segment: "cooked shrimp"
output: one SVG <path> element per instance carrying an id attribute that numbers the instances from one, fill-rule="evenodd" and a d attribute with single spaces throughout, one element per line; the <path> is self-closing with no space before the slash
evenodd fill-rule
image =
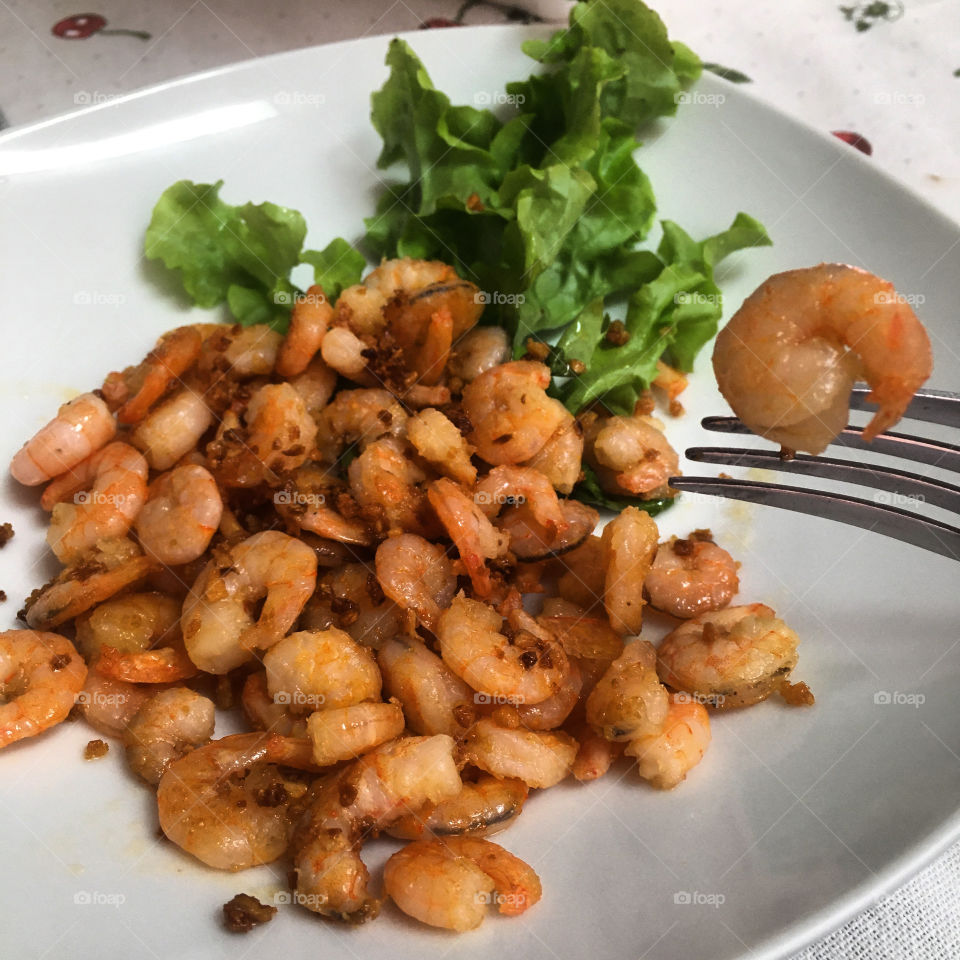
<path id="1" fill-rule="evenodd" d="M 398 703 L 354 703 L 350 706 L 316 710 L 307 719 L 307 731 L 313 747 L 313 759 L 318 766 L 326 767 L 357 758 L 378 746 L 400 736 L 404 732 L 405 722 L 403 712 Z"/>
<path id="2" fill-rule="evenodd" d="M 447 734 L 453 737 L 460 736 L 473 720 L 474 691 L 418 638 L 399 637 L 386 642 L 377 653 L 386 693 L 400 701 L 410 729 L 421 735 Z"/>
<path id="3" fill-rule="evenodd" d="M 333 462 L 344 445 L 358 442 L 361 448 L 378 439 L 388 436 L 403 436 L 406 431 L 408 416 L 392 394 L 385 390 L 375 389 L 341 390 L 322 412 L 318 425 L 317 445 L 326 460 Z"/>
<path id="4" fill-rule="evenodd" d="M 768 698 L 790 674 L 797 662 L 798 636 L 764 604 L 754 603 L 705 613 L 683 623 L 663 639 L 658 652 L 658 671 L 663 682 L 676 691 L 682 691 L 718 709 L 749 706 Z"/>
<path id="5" fill-rule="evenodd" d="M 430 533 L 433 524 L 423 486 L 427 478 L 425 473 L 406 456 L 400 441 L 388 437 L 371 442 L 349 465 L 348 474 L 351 493 L 361 508 L 364 517 L 385 533 L 397 532 Z"/>
<path id="6" fill-rule="evenodd" d="M 428 804 L 419 810 L 405 815 L 387 827 L 386 832 L 395 838 L 416 840 L 428 835 L 434 837 L 443 837 L 455 835 L 489 836 L 506 829 L 519 817 L 529 792 L 528 786 L 519 779 L 501 779 L 482 773 L 474 782 L 464 782 L 459 794 L 435 804 Z"/>
<path id="7" fill-rule="evenodd" d="M 308 412 L 315 420 L 333 395 L 336 387 L 337 377 L 336 371 L 327 366 L 320 356 L 312 360 L 304 371 L 288 380 L 290 384 L 300 396 L 304 403 Z"/>
<path id="8" fill-rule="evenodd" d="M 70 564 L 99 540 L 124 536 L 130 528 L 146 498 L 148 466 L 142 455 L 127 443 L 113 442 L 97 451 L 67 474 L 55 479 L 44 493 L 42 504 L 53 511 L 46 541 L 61 562 Z M 72 496 L 73 502 L 64 502 Z"/>
<path id="9" fill-rule="evenodd" d="M 385 325 L 384 308 L 393 300 L 399 300 L 405 326 L 420 331 L 438 311 L 448 310 L 453 321 L 452 337 L 459 337 L 474 325 L 482 312 L 483 304 L 476 286 L 460 278 L 452 266 L 441 262 L 401 258 L 383 262 L 366 277 L 362 284 L 343 290 L 337 303 L 337 314 L 359 333 L 378 335 Z"/>
<path id="10" fill-rule="evenodd" d="M 470 460 L 472 449 L 454 424 L 439 409 L 427 408 L 419 412 L 408 421 L 407 435 L 411 444 L 422 457 L 441 473 L 460 483 L 472 485 L 476 479 L 477 472 Z"/>
<path id="11" fill-rule="evenodd" d="M 213 382 L 223 378 L 236 380 L 268 375 L 273 372 L 283 338 L 281 334 L 264 324 L 245 326 L 237 325 L 222 327 L 204 340 L 199 365 L 202 375 Z"/>
<path id="12" fill-rule="evenodd" d="M 208 445 L 207 454 L 213 470 L 221 484 L 232 487 L 248 487 L 277 481 L 278 475 L 295 469 L 305 462 L 312 453 L 317 430 L 316 425 L 299 393 L 288 383 L 263 385 L 255 391 L 246 408 L 243 428 L 229 426 L 225 416 L 215 441 Z"/>
<path id="13" fill-rule="evenodd" d="M 667 716 L 661 728 L 654 732 L 632 739 L 624 751 L 627 755 L 636 757 L 639 775 L 658 789 L 672 789 L 685 779 L 688 771 L 698 764 L 711 740 L 710 722 L 708 712 L 702 704 L 695 701 L 685 694 L 671 694 Z"/>
<path id="14" fill-rule="evenodd" d="M 496 529 L 474 499 L 468 498 L 461 488 L 445 477 L 428 484 L 427 494 L 429 501 L 451 540 L 457 548 L 461 559 L 471 579 L 474 589 L 479 596 L 489 596 L 492 588 L 489 571 L 484 563 L 488 559 L 497 559 L 506 553 L 509 540 L 508 535 Z"/>
<path id="15" fill-rule="evenodd" d="M 288 383 L 266 384 L 255 392 L 249 402 L 245 416 L 248 429 L 248 442 L 250 447 L 264 463 L 273 469 L 281 472 L 293 470 L 304 462 L 311 452 L 316 434 L 316 425 L 310 416 L 299 393 Z"/>
<path id="16" fill-rule="evenodd" d="M 274 764 L 286 762 L 289 751 L 286 740 L 274 734 L 252 733 L 225 737 L 195 749 L 170 763 L 159 782 L 157 796 L 160 826 L 166 836 L 185 851 L 213 868 L 235 871 L 274 861 L 286 852 L 288 841 L 290 795 Z"/>
<path id="17" fill-rule="evenodd" d="M 577 742 L 567 734 L 559 731 L 536 731 L 499 726 L 492 718 L 482 718 L 468 730 L 462 749 L 462 759 L 500 778 L 516 778 L 535 788 L 549 788 L 564 779 L 572 769 L 578 750 Z"/>
<path id="18" fill-rule="evenodd" d="M 22 484 L 35 486 L 62 474 L 81 463 L 111 440 L 116 432 L 117 424 L 105 402 L 94 393 L 85 393 L 61 406 L 56 417 L 36 433 L 13 457 L 10 467 L 11 475 Z"/>
<path id="19" fill-rule="evenodd" d="M 103 645 L 94 667 L 104 676 L 130 683 L 144 683 L 155 684 L 175 682 L 196 676 L 198 670 L 187 654 L 181 637 L 177 635 L 169 646 L 141 651 L 120 651 L 109 645 Z"/>
<path id="20" fill-rule="evenodd" d="M 545 528 L 555 530 L 557 535 L 563 534 L 567 527 L 565 515 L 552 484 L 543 474 L 533 468 L 505 465 L 495 467 L 477 483 L 474 499 L 488 517 L 494 518 L 505 505 L 520 502 L 528 503 L 534 519 Z"/>
<path id="21" fill-rule="evenodd" d="M 344 707 L 379 697 L 381 685 L 380 673 L 373 655 L 342 630 L 332 628 L 322 631 L 300 631 L 278 641 L 263 657 L 268 689 L 275 702 L 283 704 L 292 713 L 311 713 L 316 710 Z"/>
<path id="22" fill-rule="evenodd" d="M 668 542 L 659 545 L 652 567 L 644 580 L 644 586 L 652 606 L 679 618 L 689 618 L 710 610 L 717 610 L 728 605 L 739 588 L 738 565 L 727 551 L 710 541 L 672 537 Z"/>
<path id="23" fill-rule="evenodd" d="M 643 601 L 642 595 L 643 583 L 652 565 L 657 548 L 659 535 L 656 524 L 649 514 L 635 507 L 627 507 L 604 528 L 602 540 L 606 556 L 604 588 L 604 605 L 613 628 L 623 634 L 637 634 L 641 631 Z"/>
<path id="24" fill-rule="evenodd" d="M 508 334 L 501 326 L 482 326 L 471 329 L 455 342 L 448 364 L 450 373 L 466 382 L 470 382 L 493 367 L 503 364 L 510 360 L 511 352 Z"/>
<path id="25" fill-rule="evenodd" d="M 25 604 L 28 624 L 35 629 L 55 627 L 83 613 L 127 587 L 142 581 L 157 567 L 155 561 L 140 554 L 139 548 L 127 539 L 102 541 L 76 565 L 65 568 L 57 577 L 31 595 Z"/>
<path id="26" fill-rule="evenodd" d="M 305 295 L 296 299 L 291 315 L 289 328 L 279 350 L 275 366 L 276 372 L 286 379 L 303 373 L 319 350 L 327 329 L 333 316 L 333 310 L 320 285 L 315 284 L 308 288 Z"/>
<path id="27" fill-rule="evenodd" d="M 372 547 L 374 541 L 372 530 L 362 519 L 351 516 L 349 519 L 336 509 L 346 491 L 343 484 L 337 477 L 334 470 L 315 463 L 305 463 L 292 474 L 274 495 L 274 503 L 278 512 L 293 527 L 311 532 L 325 538 L 345 543 Z"/>
<path id="28" fill-rule="evenodd" d="M 549 698 L 536 704 L 516 703 L 499 703 L 488 698 L 489 702 L 484 703 L 482 694 L 475 698 L 479 703 L 478 709 L 480 713 L 492 715 L 498 724 L 512 728 L 519 727 L 535 731 L 553 730 L 559 727 L 571 713 L 579 701 L 582 688 L 581 673 L 576 661 L 570 659 L 567 679 L 563 686 Z"/>
<path id="29" fill-rule="evenodd" d="M 117 411 L 118 422 L 128 424 L 140 422 L 152 406 L 197 360 L 200 354 L 203 340 L 201 333 L 194 326 L 182 326 L 164 334 L 139 366 L 131 370 L 129 376 L 124 376 L 127 389 L 131 394 Z"/>
<path id="30" fill-rule="evenodd" d="M 161 475 L 150 484 L 147 499 L 135 522 L 138 538 L 146 554 L 167 565 L 181 565 L 196 559 L 204 553 L 220 524 L 223 506 L 216 480 L 208 470 L 198 465 L 183 465 Z"/>
<path id="31" fill-rule="evenodd" d="M 546 700 L 564 687 L 570 675 L 570 664 L 561 646 L 547 633 L 534 624 L 515 631 L 511 639 L 504 635 L 502 618 L 497 611 L 477 601 L 458 596 L 441 616 L 437 630 L 443 660 L 457 675 L 477 691 L 493 699 L 525 704 L 535 704 Z"/>
<path id="32" fill-rule="evenodd" d="M 416 295 L 412 298 L 403 295 L 396 297 L 387 303 L 383 311 L 386 328 L 385 334 L 399 349 L 403 366 L 413 374 L 416 382 L 428 386 L 435 386 L 445 370 L 454 336 L 455 323 L 450 309 L 442 303 L 452 288 L 444 287 L 441 294 L 436 287 L 431 292 Z"/>
<path id="33" fill-rule="evenodd" d="M 142 452 L 153 470 L 167 470 L 193 450 L 203 435 L 213 423 L 213 415 L 202 395 L 190 388 L 184 387 L 153 409 L 137 426 L 130 436 L 130 442 Z"/>
<path id="34" fill-rule="evenodd" d="M 518 464 L 530 460 L 542 449 L 569 415 L 560 402 L 547 396 L 545 391 L 551 380 L 550 370 L 542 364 L 528 361 L 514 361 L 490 369 L 468 384 L 463 391 L 463 408 L 473 427 L 468 438 L 481 458 L 493 465 Z"/>
<path id="35" fill-rule="evenodd" d="M 422 624 L 434 631 L 442 611 L 448 607 L 457 589 L 457 579 L 454 569 L 443 548 L 413 534 L 403 534 L 383 541 L 377 549 L 376 558 L 377 577 L 385 594 L 402 608 L 413 610 Z"/>
<path id="36" fill-rule="evenodd" d="M 571 771 L 575 779 L 580 782 L 588 782 L 599 778 L 606 774 L 623 749 L 623 743 L 608 740 L 586 725 L 577 733 L 578 749 Z"/>
<path id="37" fill-rule="evenodd" d="M 589 613 L 569 601 L 559 598 L 550 598 L 545 601 L 542 613 L 537 619 L 560 643 L 568 655 L 583 660 L 597 660 L 612 661 L 623 652 L 624 644 L 619 634 L 613 630 L 605 616 Z"/>
<path id="38" fill-rule="evenodd" d="M 317 563 L 313 550 L 304 543 L 277 531 L 264 531 L 226 549 L 219 559 L 211 560 L 197 579 L 184 603 L 181 626 L 188 654 L 200 669 L 216 674 L 223 674 L 249 660 L 254 649 L 266 649 L 287 634 L 315 588 Z M 253 609 L 261 599 L 263 604 L 258 618 L 254 622 Z"/>
<path id="39" fill-rule="evenodd" d="M 650 642 L 635 640 L 626 645 L 623 652 L 610 666 L 591 692 L 586 702 L 586 718 L 593 728 L 610 741 L 632 740 L 659 729 L 667 715 L 669 704 L 668 693 L 660 681 L 657 671 L 657 654 Z"/>
<path id="40" fill-rule="evenodd" d="M 667 483 L 670 477 L 679 475 L 679 459 L 663 432 L 663 424 L 654 418 L 646 416 L 596 418 L 593 414 L 580 418 L 584 428 L 585 458 L 594 470 L 603 489 L 614 494 L 639 496 L 644 499 L 654 499 L 674 496 L 675 492 Z"/>
<path id="41" fill-rule="evenodd" d="M 442 385 L 430 386 L 419 383 L 415 383 L 399 391 L 399 395 L 402 399 L 405 405 L 414 410 L 418 410 L 427 407 L 440 407 L 448 405 L 451 401 L 451 393 L 449 387 Z"/>
<path id="42" fill-rule="evenodd" d="M 76 646 L 89 662 L 97 660 L 104 645 L 122 652 L 140 652 L 158 644 L 170 642 L 179 632 L 180 603 L 170 597 L 154 592 L 128 594 L 107 600 L 75 619 Z"/>
<path id="43" fill-rule="evenodd" d="M 790 449 L 819 454 L 847 423 L 850 389 L 855 379 L 864 377 L 872 389 L 869 398 L 880 407 L 862 434 L 868 441 L 899 421 L 915 392 L 931 374 L 932 358 L 929 337 L 913 311 L 890 283 L 856 267 L 840 264 L 825 264 L 773 275 L 749 297 L 717 337 L 712 361 L 721 392 L 748 428 Z"/>
<path id="44" fill-rule="evenodd" d="M 562 572 L 557 581 L 557 589 L 560 596 L 584 609 L 592 612 L 597 606 L 602 606 L 607 563 L 606 549 L 600 536 L 593 535 L 588 537 L 576 548 L 558 558 L 557 565 Z"/>
<path id="45" fill-rule="evenodd" d="M 245 716 L 253 728 L 287 737 L 306 738 L 306 718 L 292 714 L 285 705 L 279 703 L 269 694 L 264 670 L 247 675 L 241 694 L 241 704 Z"/>
<path id="46" fill-rule="evenodd" d="M 367 343 L 346 326 L 338 325 L 332 327 L 324 337 L 321 349 L 322 360 L 333 370 L 361 386 L 372 386 L 376 381 L 368 369 L 367 356 L 368 347 Z"/>
<path id="47" fill-rule="evenodd" d="M 564 494 L 569 494 L 580 477 L 584 444 L 583 430 L 579 422 L 569 413 L 547 442 L 536 455 L 524 465 L 544 474 L 556 490 Z"/>
<path id="48" fill-rule="evenodd" d="M 462 932 L 476 927 L 482 922 L 488 905 L 496 902 L 500 913 L 509 916 L 519 915 L 540 900 L 542 891 L 538 876 L 530 866 L 498 845 L 484 839 L 466 836 L 414 841 L 391 856 L 384 868 L 385 890 L 403 912 L 429 925 Z"/>
<path id="49" fill-rule="evenodd" d="M 128 723 L 144 703 L 156 692 L 155 688 L 130 684 L 105 678 L 95 670 L 89 670 L 82 690 L 76 696 L 77 705 L 85 720 L 98 731 L 112 737 L 122 737 Z"/>
<path id="50" fill-rule="evenodd" d="M 302 629 L 325 629 L 330 626 L 338 626 L 345 631 L 356 641 L 369 648 L 376 649 L 399 633 L 402 626 L 403 610 L 385 596 L 373 570 L 364 563 L 347 563 L 325 573 L 319 583 L 315 594 L 306 607 L 300 624 Z"/>
<path id="51" fill-rule="evenodd" d="M 131 770 L 151 785 L 157 784 L 171 763 L 193 748 L 209 742 L 214 732 L 215 712 L 212 700 L 184 687 L 174 687 L 160 692 L 146 701 L 128 723 L 124 736 L 127 760 Z"/>
<path id="52" fill-rule="evenodd" d="M 58 634 L 29 630 L 10 630 L 0 633 L 0 748 L 21 739 L 35 736 L 64 720 L 74 705 L 87 677 L 87 667 L 71 642 Z"/>
<path id="53" fill-rule="evenodd" d="M 358 923 L 376 916 L 380 903 L 368 890 L 369 874 L 358 853 L 364 838 L 405 814 L 456 795 L 462 787 L 454 759 L 454 741 L 446 735 L 411 737 L 392 741 L 373 750 L 324 783 L 295 831 L 292 843 L 297 881 L 296 901 L 314 912 Z"/>
<path id="54" fill-rule="evenodd" d="M 576 500 L 565 499 L 557 501 L 559 512 L 564 520 L 561 526 L 551 523 L 544 525 L 537 520 L 535 507 L 527 501 L 505 510 L 498 520 L 497 526 L 510 535 L 510 550 L 519 559 L 525 561 L 537 561 L 559 556 L 575 549 L 588 538 L 599 520 L 599 515 L 596 510 Z"/>
<path id="55" fill-rule="evenodd" d="M 652 386 L 664 393 L 668 406 L 669 411 L 672 416 L 677 416 L 683 414 L 683 408 L 677 398 L 685 391 L 688 385 L 688 378 L 684 373 L 666 364 L 662 360 L 658 360 L 656 366 L 656 376 L 652 382 Z"/>

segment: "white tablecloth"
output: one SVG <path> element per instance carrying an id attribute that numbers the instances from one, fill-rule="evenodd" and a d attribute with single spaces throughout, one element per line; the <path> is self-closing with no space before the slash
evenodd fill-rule
<path id="1" fill-rule="evenodd" d="M 838 132 L 872 150 L 873 161 L 928 198 L 939 209 L 960 221 L 960 12 L 956 0 L 849 3 L 784 0 L 763 4 L 740 0 L 706 4 L 703 0 L 660 0 L 655 4 L 674 36 L 687 42 L 706 60 L 746 75 L 758 95 L 819 128 Z M 108 22 L 104 28 L 97 17 L 77 16 L 75 4 L 59 0 L 3 0 L 0 7 L 0 117 L 13 126 L 29 123 L 169 78 L 260 55 L 347 38 L 413 29 L 432 19 L 453 19 L 460 0 L 353 0 L 340 4 L 311 0 L 287 0 L 283 4 L 231 3 L 227 0 L 112 0 L 98 10 Z M 911 881 L 838 931 L 799 954 L 794 960 L 943 960 L 960 956 L 960 845 L 956 846 Z M 461 17 L 464 23 L 501 23 L 523 12 L 505 5 L 476 4 Z M 526 0 L 525 7 L 549 19 L 563 19 L 567 6 L 562 0 Z"/>

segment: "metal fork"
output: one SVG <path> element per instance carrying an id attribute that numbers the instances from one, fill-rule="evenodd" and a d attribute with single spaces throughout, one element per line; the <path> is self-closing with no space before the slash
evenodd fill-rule
<path id="1" fill-rule="evenodd" d="M 889 502 L 870 501 L 836 493 L 763 482 L 711 477 L 671 477 L 669 484 L 677 490 L 715 495 L 825 517 L 879 533 L 954 559 L 960 559 L 960 528 L 898 507 L 891 501 L 902 498 L 906 504 L 925 503 L 960 513 L 960 486 L 935 480 L 913 473 L 856 461 L 798 454 L 792 459 L 783 459 L 778 451 L 722 447 L 697 447 L 686 450 L 687 459 L 706 463 L 770 469 L 868 486 L 887 493 Z M 960 446 L 893 432 L 883 433 L 869 443 L 863 441 L 861 428 L 848 426 L 831 442 L 835 445 L 888 455 L 960 473 Z M 960 394 L 920 389 L 906 411 L 905 418 L 960 428 Z M 732 434 L 747 434 L 751 432 L 737 417 L 706 417 L 701 423 L 706 430 Z M 851 409 L 871 410 L 866 398 L 870 388 L 858 384 L 851 395 Z"/>

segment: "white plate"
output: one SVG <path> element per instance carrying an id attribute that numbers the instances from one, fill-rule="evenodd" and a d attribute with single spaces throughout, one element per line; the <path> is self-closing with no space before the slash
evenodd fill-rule
<path id="1" fill-rule="evenodd" d="M 77 723 L 5 750 L 0 758 L 0 830 L 6 881 L 0 903 L 4 956 L 52 960 L 121 955 L 208 959 L 243 952 L 404 959 L 434 951 L 465 956 L 702 958 L 781 957 L 840 922 L 901 881 L 959 833 L 960 743 L 957 564 L 824 520 L 688 498 L 660 518 L 665 534 L 709 525 L 743 563 L 742 600 L 770 602 L 803 637 L 799 670 L 819 697 L 815 709 L 789 709 L 774 702 L 715 720 L 713 745 L 699 768 L 674 793 L 656 793 L 630 775 L 559 787 L 532 799 L 521 821 L 502 840 L 539 870 L 546 896 L 519 920 L 491 917 L 475 933 L 457 938 L 408 922 L 388 905 L 377 922 L 352 930 L 290 908 L 242 941 L 221 931 L 218 907 L 242 889 L 267 899 L 284 886 L 284 868 L 263 868 L 240 877 L 208 871 L 157 838 L 151 796 L 125 773 L 119 749 L 94 764 L 80 759 L 90 732 Z M 152 203 L 174 179 L 226 180 L 226 200 L 269 199 L 304 211 L 315 247 L 336 235 L 357 236 L 377 194 L 377 138 L 368 121 L 369 93 L 383 82 L 386 38 L 374 38 L 276 56 L 188 79 L 0 138 L 1 261 L 5 367 L 0 387 L 6 424 L 0 447 L 3 462 L 65 399 L 142 355 L 158 333 L 184 321 L 186 309 L 139 251 Z M 698 236 L 717 231 L 744 209 L 767 224 L 776 246 L 735 256 L 719 273 L 730 306 L 773 271 L 832 259 L 863 265 L 925 300 L 919 309 L 935 340 L 934 386 L 955 387 L 960 376 L 958 229 L 844 145 L 801 125 L 709 75 L 696 88 L 708 95 L 653 131 L 641 159 L 656 188 L 661 210 Z M 437 85 L 461 102 L 483 102 L 532 66 L 519 52 L 520 28 L 476 28 L 409 35 Z M 1 520 L 13 520 L 18 536 L 1 553 L 8 625 L 24 595 L 52 572 L 35 495 L 3 480 Z M 689 415 L 669 428 L 676 447 L 705 442 L 698 418 L 725 409 L 713 385 L 706 351 L 686 398 Z M 382 840 L 367 850 L 375 869 L 394 846 Z"/>

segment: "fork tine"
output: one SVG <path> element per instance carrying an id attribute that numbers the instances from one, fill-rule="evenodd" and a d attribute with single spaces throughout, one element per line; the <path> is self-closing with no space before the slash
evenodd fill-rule
<path id="1" fill-rule="evenodd" d="M 956 527 L 893 507 L 824 491 L 814 491 L 785 485 L 720 478 L 696 477 L 674 477 L 668 481 L 670 486 L 681 491 L 701 493 L 786 509 L 809 515 L 827 518 L 882 534 L 956 560 L 960 558 L 960 528 Z"/>
<path id="2" fill-rule="evenodd" d="M 813 457 L 800 454 L 789 460 L 783 460 L 776 451 L 739 448 L 713 447 L 697 447 L 686 450 L 687 459 L 705 463 L 769 469 L 870 486 L 897 496 L 913 499 L 960 513 L 960 487 L 927 479 L 917 474 L 869 464 L 819 456 Z"/>
<path id="3" fill-rule="evenodd" d="M 917 392 L 903 416 L 908 419 L 941 424 L 947 426 L 960 428 L 960 395 L 932 389 L 922 389 Z M 870 390 L 869 385 L 857 383 L 851 391 L 850 405 L 851 409 L 870 411 L 876 406 L 866 400 Z"/>
<path id="4" fill-rule="evenodd" d="M 950 444 L 932 441 L 908 435 L 892 432 L 881 434 L 871 442 L 863 441 L 861 428 L 848 426 L 833 440 L 832 444 L 911 460 L 915 462 L 960 472 L 960 447 Z M 703 418 L 701 424 L 706 430 L 730 434 L 748 435 L 753 432 L 737 418 L 729 416 L 713 416 Z"/>

